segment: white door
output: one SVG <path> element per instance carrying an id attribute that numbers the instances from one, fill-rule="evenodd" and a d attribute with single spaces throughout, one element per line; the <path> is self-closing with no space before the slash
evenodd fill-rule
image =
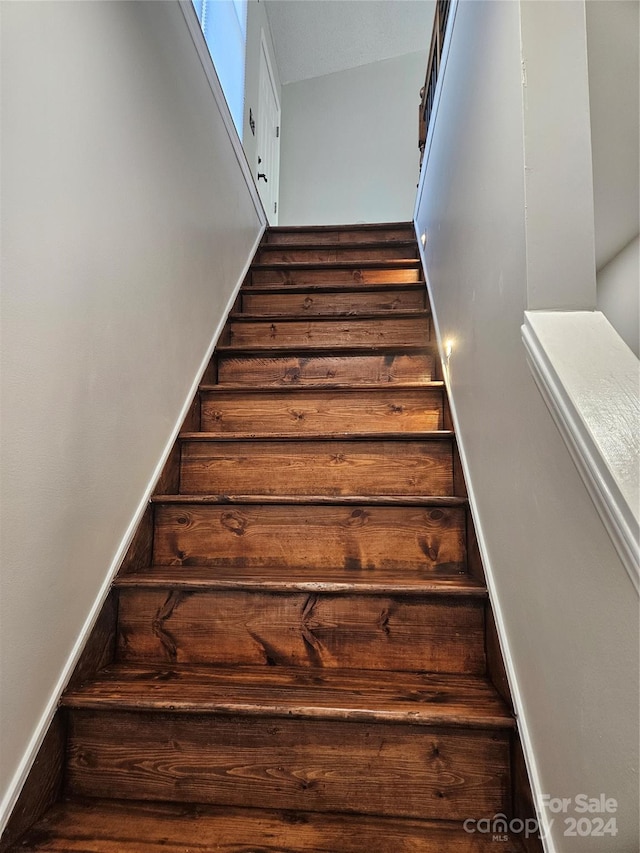
<path id="1" fill-rule="evenodd" d="M 274 79 L 263 33 L 261 40 L 259 75 L 259 92 L 256 143 L 257 162 L 256 166 L 257 186 L 270 225 L 277 225 L 278 221 L 279 167 L 280 147 L 280 106 L 278 101 Z"/>

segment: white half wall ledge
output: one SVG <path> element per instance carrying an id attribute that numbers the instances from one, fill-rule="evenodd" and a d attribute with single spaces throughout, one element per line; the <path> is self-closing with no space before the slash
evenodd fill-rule
<path id="1" fill-rule="evenodd" d="M 522 334 L 529 365 L 542 395 L 636 590 L 640 594 L 640 362 L 600 311 L 526 311 Z"/>

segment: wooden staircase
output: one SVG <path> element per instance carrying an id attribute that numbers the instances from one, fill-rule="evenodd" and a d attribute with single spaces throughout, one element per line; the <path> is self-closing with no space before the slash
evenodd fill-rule
<path id="1" fill-rule="evenodd" d="M 62 700 L 65 726 L 60 797 L 13 849 L 25 851 L 225 851 L 229 853 L 460 853 L 497 849 L 491 834 L 465 832 L 463 820 L 517 814 L 517 736 L 491 629 L 490 613 L 439 369 L 426 293 L 411 225 L 273 229 L 265 235 L 156 493 L 118 578 L 85 660 Z M 525 850 L 514 837 L 499 844 L 501 852 Z"/>

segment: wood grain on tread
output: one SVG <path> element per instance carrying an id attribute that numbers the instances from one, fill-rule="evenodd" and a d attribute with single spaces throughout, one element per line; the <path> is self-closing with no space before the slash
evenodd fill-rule
<path id="1" fill-rule="evenodd" d="M 273 386 L 268 384 L 262 385 L 249 385 L 230 383 L 225 383 L 224 387 L 204 381 L 199 387 L 200 392 L 239 392 L 249 395 L 264 393 L 272 394 L 279 392 L 284 392 L 290 394 L 314 394 L 317 390 L 338 391 L 349 391 L 358 392 L 363 391 L 384 393 L 390 391 L 402 390 L 413 391 L 417 390 L 444 391 L 445 383 L 441 380 L 429 380 L 418 384 L 411 382 L 405 382 L 399 381 L 392 383 L 387 382 L 371 383 L 363 389 L 350 383 L 345 384 L 333 383 L 320 384 L 311 386 L 296 385 Z"/>
<path id="2" fill-rule="evenodd" d="M 117 587 L 156 587 L 191 590 L 204 589 L 243 589 L 279 592 L 304 592 L 342 594 L 374 594 L 454 596 L 487 598 L 486 587 L 471 577 L 462 574 L 453 577 L 402 573 L 381 568 L 374 569 L 349 569 L 342 567 L 325 567 L 318 578 L 313 566 L 303 566 L 296 568 L 283 568 L 267 566 L 258 569 L 237 567 L 229 568 L 205 566 L 181 567 L 157 565 L 133 575 L 118 576 L 113 584 Z"/>
<path id="3" fill-rule="evenodd" d="M 284 811 L 272 811 L 197 805 L 88 799 L 62 802 L 54 807 L 12 853 L 118 853 L 240 853 L 495 853 L 495 846 L 490 835 L 470 834 L 464 831 L 460 823 Z M 521 848 L 515 840 L 500 843 L 500 853 L 521 853 Z"/>
<path id="4" fill-rule="evenodd" d="M 156 528 L 153 563 L 168 565 L 209 565 L 249 567 L 269 566 L 294 568 L 305 565 L 313 566 L 319 571 L 326 567 L 343 566 L 348 569 L 381 567 L 453 576 L 464 572 L 465 536 L 466 521 L 464 507 L 430 507 L 358 505 L 326 505 L 240 504 L 234 505 L 160 504 L 156 508 Z"/>
<path id="5" fill-rule="evenodd" d="M 121 664 L 108 667 L 92 682 L 67 693 L 63 698 L 63 705 L 69 708 L 97 709 L 101 707 L 128 710 L 156 710 L 198 714 L 234 714 L 317 719 L 379 721 L 425 726 L 465 727 L 484 729 L 514 729 L 514 720 L 487 678 L 462 675 L 402 672 L 391 672 L 382 680 L 377 672 L 362 670 L 319 670 L 279 667 L 216 667 L 188 665 L 161 665 Z"/>
<path id="6" fill-rule="evenodd" d="M 326 593 L 175 589 L 169 584 L 164 589 L 125 587 L 120 589 L 118 656 L 119 661 L 195 663 L 240 666 L 290 666 L 316 668 L 395 670 L 480 674 L 485 671 L 484 638 L 484 600 L 475 598 L 468 599 L 381 594 L 364 596 Z"/>
<path id="7" fill-rule="evenodd" d="M 265 265 L 253 268 L 249 274 L 251 287 L 257 288 L 262 285 L 285 284 L 307 285 L 320 284 L 330 281 L 335 284 L 349 284 L 352 288 L 361 285 L 386 283 L 390 286 L 423 281 L 420 266 L 414 261 L 402 268 L 397 261 L 395 266 L 387 267 L 381 263 L 377 263 L 372 268 L 364 265 L 341 268 L 327 265 L 326 268 L 317 265 L 308 267 L 304 265 L 289 266 L 285 265 Z"/>
<path id="8" fill-rule="evenodd" d="M 201 430 L 219 433 L 243 431 L 265 434 L 281 431 L 293 433 L 324 432 L 329 434 L 341 432 L 356 434 L 369 431 L 381 433 L 420 430 L 441 430 L 443 423 L 443 395 L 440 389 L 397 389 L 389 387 L 384 394 L 372 393 L 368 388 L 339 391 L 327 389 L 310 389 L 303 394 L 287 389 L 262 390 L 258 393 L 244 394 L 219 388 L 215 390 L 201 390 Z"/>
<path id="9" fill-rule="evenodd" d="M 204 493 L 267 494 L 307 494 L 310 490 L 317 494 L 401 495 L 426 494 L 450 496 L 453 492 L 453 470 L 451 442 L 442 440 L 290 440 L 256 439 L 244 441 L 182 440 L 180 492 L 190 494 Z"/>
<path id="10" fill-rule="evenodd" d="M 373 291 L 348 291 L 344 292 L 310 290 L 306 292 L 284 293 L 261 293 L 241 292 L 242 311 L 250 314 L 295 315 L 334 315 L 357 316 L 367 313 L 388 313 L 426 310 L 426 288 L 422 285 L 414 288 L 396 288 L 390 293 L 388 289 Z"/>
<path id="11" fill-rule="evenodd" d="M 329 314 L 310 315 L 293 311 L 287 314 L 253 313 L 237 309 L 229 314 L 228 319 L 230 323 L 238 324 L 257 323 L 262 325 L 274 322 L 284 324 L 293 322 L 298 323 L 302 322 L 308 324 L 310 328 L 323 327 L 339 329 L 352 326 L 359 327 L 366 321 L 372 321 L 379 325 L 385 321 L 418 320 L 424 320 L 431 317 L 431 312 L 425 309 L 395 310 L 367 312 L 360 312 L 357 316 L 352 314 L 336 316 Z M 339 342 L 333 341 L 334 345 L 341 346 Z"/>
<path id="12" fill-rule="evenodd" d="M 414 281 L 358 282 L 354 284 L 353 280 L 337 280 L 328 275 L 323 278 L 305 283 L 286 282 L 278 281 L 263 283 L 254 286 L 250 281 L 244 282 L 239 296 L 246 295 L 296 295 L 303 294 L 320 295 L 328 293 L 357 296 L 359 294 L 387 294 L 388 299 L 393 299 L 397 291 L 418 290 L 426 295 L 426 283 L 420 279 Z M 429 308 L 427 300 L 426 301 L 425 309 Z"/>
<path id="13" fill-rule="evenodd" d="M 349 442 L 350 445 L 363 444 L 370 442 L 384 442 L 389 444 L 396 442 L 450 441 L 456 435 L 450 430 L 417 430 L 398 432 L 379 432 L 363 431 L 358 433 L 310 431 L 304 434 L 273 430 L 263 435 L 258 435 L 254 432 L 238 431 L 223 433 L 204 431 L 184 432 L 179 435 L 177 440 L 181 443 L 188 441 L 222 445 L 238 442 L 253 444 L 260 442 L 289 440 L 299 443 L 306 442 L 326 443 L 338 441 Z"/>
<path id="14" fill-rule="evenodd" d="M 74 709 L 69 718 L 67 789 L 70 795 L 108 797 L 116 792 L 121 798 L 210 803 L 219 805 L 282 808 L 352 812 L 391 816 L 459 820 L 507 811 L 510 807 L 509 748 L 510 732 L 492 729 L 421 728 L 414 725 L 250 716 L 204 715 L 162 712 L 98 711 Z"/>
<path id="15" fill-rule="evenodd" d="M 396 241 L 392 244 L 381 242 L 361 242 L 357 245 L 339 244 L 333 245 L 310 242 L 284 246 L 276 244 L 262 243 L 256 255 L 255 262 L 259 264 L 286 263 L 339 263 L 344 261 L 359 263 L 370 261 L 404 260 L 417 258 L 417 246 L 415 241 Z"/>
<path id="16" fill-rule="evenodd" d="M 207 505 L 232 505 L 245 504 L 254 506 L 260 504 L 290 506 L 358 506 L 363 505 L 372 506 L 419 507 L 443 507 L 447 509 L 457 507 L 468 507 L 468 499 L 460 496 L 406 495 L 295 495 L 288 494 L 274 495 L 202 494 L 174 494 L 154 494 L 151 498 L 152 503 L 169 505 L 173 504 L 198 506 Z"/>
<path id="17" fill-rule="evenodd" d="M 360 242 L 381 241 L 389 242 L 415 240 L 415 230 L 412 222 L 397 222 L 393 223 L 374 223 L 339 225 L 307 226 L 274 226 L 267 228 L 263 240 L 268 245 L 295 244 L 299 242 L 306 243 L 311 242 L 329 244 L 351 244 Z"/>
<path id="18" fill-rule="evenodd" d="M 429 352 L 421 354 L 370 354 L 352 355 L 308 354 L 301 356 L 293 354 L 277 355 L 217 354 L 219 384 L 271 385 L 275 386 L 347 384 L 357 387 L 380 383 L 413 382 L 416 386 L 434 379 L 434 353 Z"/>

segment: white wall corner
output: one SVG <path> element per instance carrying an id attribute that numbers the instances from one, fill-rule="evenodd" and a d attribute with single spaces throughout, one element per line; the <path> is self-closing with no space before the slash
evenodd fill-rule
<path id="1" fill-rule="evenodd" d="M 640 454 L 640 364 L 601 312 L 536 312 L 526 311 L 522 336 L 529 365 L 537 385 L 636 590 L 640 593 L 640 508 L 639 504 Z"/>

